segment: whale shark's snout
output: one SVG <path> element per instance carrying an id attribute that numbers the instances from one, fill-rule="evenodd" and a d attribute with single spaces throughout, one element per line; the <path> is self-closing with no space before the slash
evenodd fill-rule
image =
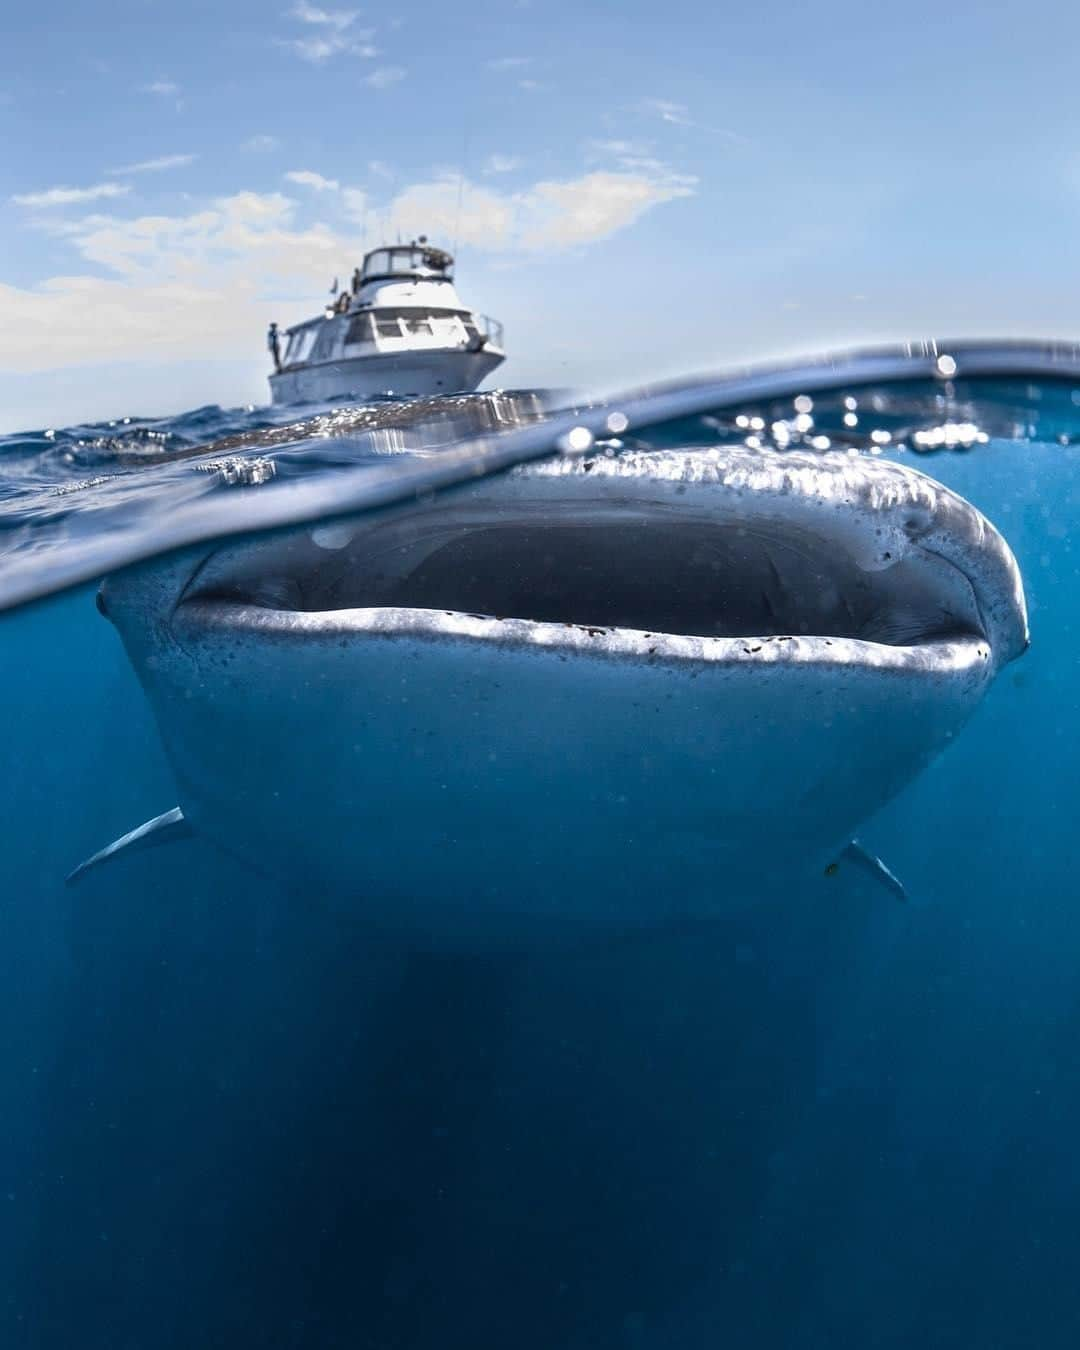
<path id="1" fill-rule="evenodd" d="M 878 458 L 726 449 L 569 458 L 522 469 L 413 505 L 139 566 L 106 581 L 102 596 L 155 708 L 189 826 L 297 888 L 343 899 L 349 909 L 388 922 L 458 930 L 527 914 L 641 922 L 714 912 L 779 871 L 815 865 L 933 757 L 969 716 L 996 670 L 1025 649 L 1027 626 L 1020 574 L 1006 542 L 972 505 L 919 472 Z"/>

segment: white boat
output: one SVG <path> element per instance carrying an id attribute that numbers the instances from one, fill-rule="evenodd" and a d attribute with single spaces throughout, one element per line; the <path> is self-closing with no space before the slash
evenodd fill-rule
<path id="1" fill-rule="evenodd" d="M 505 359 L 501 324 L 464 307 L 454 286 L 451 254 L 431 246 L 424 236 L 408 244 L 383 247 L 366 254 L 350 285 L 320 316 L 289 328 L 282 338 L 273 324 L 267 341 L 276 367 L 269 379 L 274 404 L 347 398 L 361 400 L 383 395 L 421 396 L 474 390 Z"/>

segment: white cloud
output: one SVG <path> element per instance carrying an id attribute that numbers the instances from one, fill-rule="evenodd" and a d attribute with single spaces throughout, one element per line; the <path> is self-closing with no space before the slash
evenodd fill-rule
<path id="1" fill-rule="evenodd" d="M 241 148 L 246 151 L 260 153 L 269 152 L 279 148 L 280 142 L 278 138 L 272 135 L 261 133 L 253 136 L 243 143 Z"/>
<path id="2" fill-rule="evenodd" d="M 652 143 L 643 141 L 612 139 L 592 139 L 586 142 L 586 150 L 592 156 L 639 157 L 650 155 L 653 149 Z"/>
<path id="3" fill-rule="evenodd" d="M 186 166 L 194 162 L 199 157 L 192 153 L 169 155 L 138 162 L 134 164 L 118 167 L 107 171 L 114 174 L 134 174 L 159 171 Z"/>
<path id="4" fill-rule="evenodd" d="M 159 80 L 140 86 L 140 92 L 166 97 L 178 94 L 181 86 L 170 80 Z"/>
<path id="5" fill-rule="evenodd" d="M 544 84 L 533 79 L 522 79 L 518 81 L 518 87 L 524 91 L 529 92 L 537 92 L 547 88 Z"/>
<path id="6" fill-rule="evenodd" d="M 323 62 L 344 49 L 347 45 L 339 36 L 334 35 L 324 38 L 279 40 L 278 45 L 293 51 L 303 59 L 316 64 Z"/>
<path id="7" fill-rule="evenodd" d="M 486 175 L 506 173 L 511 172 L 522 165 L 522 160 L 514 156 L 497 153 L 492 153 L 486 160 L 482 171 Z"/>
<path id="8" fill-rule="evenodd" d="M 366 222 L 370 208 L 370 202 L 368 194 L 363 189 L 345 188 L 341 194 L 341 198 L 346 217 L 351 221 L 362 225 Z"/>
<path id="9" fill-rule="evenodd" d="M 327 10 L 300 0 L 289 13 L 291 17 L 318 30 L 315 36 L 287 39 L 276 39 L 277 45 L 292 51 L 308 63 L 319 64 L 341 54 L 348 54 L 366 58 L 374 57 L 378 50 L 371 45 L 374 29 L 356 30 L 352 26 L 360 11 L 352 10 Z"/>
<path id="10" fill-rule="evenodd" d="M 591 162 L 600 159 L 613 159 L 621 169 L 629 169 L 632 173 L 659 174 L 667 173 L 667 165 L 653 154 L 651 144 L 642 140 L 590 140 L 586 145 L 586 153 Z"/>
<path id="11" fill-rule="evenodd" d="M 692 195 L 696 180 L 683 176 L 651 177 L 643 174 L 594 172 L 572 182 L 539 182 L 525 197 L 527 211 L 520 239 L 521 248 L 528 250 L 568 247 L 594 242 L 630 225 L 649 209 L 657 204 Z"/>
<path id="12" fill-rule="evenodd" d="M 396 196 L 385 212 L 379 213 L 388 239 L 398 234 L 408 238 L 423 233 L 434 239 L 453 240 L 497 252 L 512 246 L 515 218 L 515 202 L 510 195 L 464 181 L 455 174 L 447 174 L 437 179 L 409 186 Z"/>
<path id="13" fill-rule="evenodd" d="M 494 71 L 505 71 L 523 67 L 531 64 L 531 58 L 515 56 L 506 56 L 489 60 L 486 64 L 488 68 Z"/>
<path id="14" fill-rule="evenodd" d="M 388 214 L 389 230 L 407 237 L 422 232 L 465 243 L 492 252 L 543 252 L 593 243 L 631 224 L 654 205 L 693 194 L 695 179 L 666 173 L 662 177 L 628 173 L 593 172 L 571 180 L 540 182 L 523 191 L 510 193 L 460 180 L 455 174 L 408 187 L 392 201 Z"/>
<path id="15" fill-rule="evenodd" d="M 382 67 L 376 70 L 366 77 L 365 83 L 376 89 L 385 89 L 401 81 L 406 76 L 406 70 L 399 66 Z"/>
<path id="16" fill-rule="evenodd" d="M 376 159 L 368 161 L 367 169 L 371 175 L 387 179 L 391 179 L 395 176 L 393 169 L 384 162 Z"/>
<path id="17" fill-rule="evenodd" d="M 252 261 L 280 231 L 290 225 L 295 205 L 291 199 L 279 193 L 242 192 L 215 201 L 209 207 L 184 217 L 144 216 L 129 220 L 96 216 L 75 224 L 70 230 L 81 256 L 116 273 L 137 279 L 142 275 L 166 278 L 170 276 L 189 278 L 199 271 L 209 274 L 221 267 L 223 258 L 252 250 Z"/>
<path id="18" fill-rule="evenodd" d="M 310 24 L 327 26 L 340 31 L 350 26 L 358 15 L 359 11 L 324 10 L 300 0 L 290 12 L 291 16 L 299 20 Z"/>
<path id="19" fill-rule="evenodd" d="M 14 195 L 11 200 L 20 206 L 35 207 L 53 207 L 85 202 L 93 200 L 120 197 L 131 191 L 129 185 L 112 183 L 107 182 L 83 188 L 72 188 L 59 186 L 38 192 Z"/>
<path id="20" fill-rule="evenodd" d="M 642 110 L 658 117 L 663 121 L 673 125 L 688 126 L 693 125 L 686 106 L 682 104 L 659 98 L 647 98 L 642 100 L 640 105 Z"/>
<path id="21" fill-rule="evenodd" d="M 362 241 L 337 235 L 319 223 L 299 230 L 294 223 L 295 204 L 283 195 L 244 192 L 214 201 L 204 210 L 183 217 L 89 218 L 72 237 L 82 258 L 107 270 L 108 276 L 61 274 L 27 289 L 0 284 L 0 307 L 7 323 L 0 327 L 0 369 L 28 371 L 119 360 L 171 362 L 194 358 L 227 359 L 250 348 L 253 338 L 284 302 L 319 295 L 343 261 L 360 256 Z M 23 350 L 13 336 L 17 330 L 24 338 Z"/>
<path id="22" fill-rule="evenodd" d="M 340 187 L 339 181 L 327 178 L 316 172 L 308 170 L 286 172 L 284 176 L 286 180 L 299 185 L 309 187 L 317 191 L 337 191 Z"/>
<path id="23" fill-rule="evenodd" d="M 278 39 L 277 45 L 294 52 L 303 59 L 314 64 L 320 64 L 339 54 L 345 53 L 365 58 L 371 58 L 377 54 L 377 48 L 369 44 L 374 30 L 362 30 L 347 38 L 336 32 L 330 32 L 316 37 L 296 39 Z"/>

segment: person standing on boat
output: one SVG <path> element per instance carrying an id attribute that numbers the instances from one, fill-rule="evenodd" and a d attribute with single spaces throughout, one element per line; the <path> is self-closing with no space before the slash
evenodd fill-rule
<path id="1" fill-rule="evenodd" d="M 273 360 L 275 372 L 281 371 L 280 348 L 280 342 L 278 328 L 276 322 L 271 322 L 269 328 L 267 338 L 267 344 Z"/>

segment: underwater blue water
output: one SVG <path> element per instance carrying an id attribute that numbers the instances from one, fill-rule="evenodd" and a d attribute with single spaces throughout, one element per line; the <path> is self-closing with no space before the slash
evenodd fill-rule
<path id="1" fill-rule="evenodd" d="M 702 1350 L 706 1347 L 1073 1347 L 1079 1342 L 1080 1014 L 1075 828 L 1079 710 L 1080 401 L 1067 379 L 869 381 L 820 389 L 802 373 L 776 401 L 732 398 L 691 428 L 672 419 L 640 434 L 658 444 L 811 441 L 911 462 L 971 500 L 1001 528 L 1021 564 L 1031 613 L 1032 649 L 1000 675 L 959 741 L 864 828 L 861 836 L 904 879 L 911 901 L 902 906 L 865 878 L 844 874 L 825 901 L 762 906 L 706 929 L 538 954 L 410 951 L 350 929 L 316 903 L 302 908 L 196 841 L 128 860 L 67 891 L 62 876 L 87 853 L 176 800 L 151 716 L 114 632 L 95 611 L 93 577 L 139 554 L 194 502 L 185 538 L 222 536 L 265 523 L 247 505 L 283 483 L 318 489 L 295 515 L 330 514 L 358 467 L 384 468 L 401 408 L 381 409 L 374 433 L 339 409 L 312 434 L 309 410 L 199 411 L 180 418 L 9 437 L 0 442 L 0 596 L 26 600 L 0 616 L 5 746 L 0 973 L 0 1346 L 42 1348 L 357 1347 L 361 1349 Z M 403 419 L 426 464 L 470 434 L 542 415 L 525 394 L 512 409 L 473 399 L 421 435 L 413 409 Z M 194 465 L 274 461 L 272 478 Z M 813 397 L 814 427 L 797 429 L 794 397 Z"/>

